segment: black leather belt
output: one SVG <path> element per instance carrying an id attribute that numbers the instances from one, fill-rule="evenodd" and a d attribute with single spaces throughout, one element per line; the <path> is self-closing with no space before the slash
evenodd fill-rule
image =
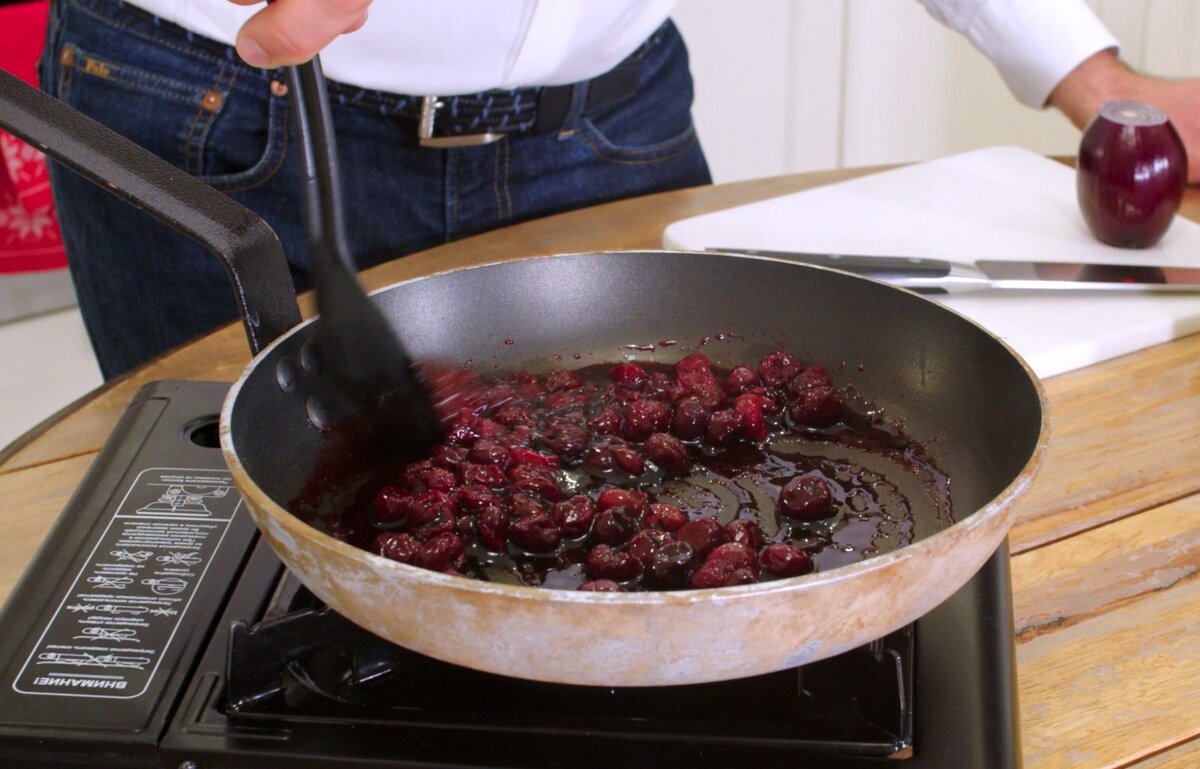
<path id="1" fill-rule="evenodd" d="M 645 53 L 662 36 L 661 28 L 632 54 L 611 70 L 588 81 L 568 85 L 485 91 L 477 94 L 443 97 L 434 96 L 410 97 L 419 107 L 417 134 L 421 146 L 437 148 L 472 146 L 491 143 L 511 134 L 544 134 L 562 130 L 580 98 L 586 99 L 580 114 L 587 114 L 618 103 L 634 95 L 638 87 Z"/>
<path id="2" fill-rule="evenodd" d="M 586 98 L 583 114 L 617 103 L 633 95 L 637 91 L 641 58 L 635 60 L 627 59 L 613 69 L 583 84 L 489 91 L 471 95 L 448 97 L 426 96 L 420 98 L 417 134 L 420 146 L 442 148 L 482 145 L 504 138 L 508 134 L 544 134 L 560 130 L 568 118 L 577 98 Z"/>

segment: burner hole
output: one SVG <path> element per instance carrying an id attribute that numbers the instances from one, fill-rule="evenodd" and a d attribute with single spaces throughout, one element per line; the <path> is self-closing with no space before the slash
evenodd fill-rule
<path id="1" fill-rule="evenodd" d="M 205 448 L 220 448 L 219 427 L 219 416 L 211 415 L 193 421 L 184 428 L 185 433 L 191 442 L 198 446 Z"/>

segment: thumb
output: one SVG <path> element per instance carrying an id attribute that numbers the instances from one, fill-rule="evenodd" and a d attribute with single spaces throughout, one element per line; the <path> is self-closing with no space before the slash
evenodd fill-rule
<path id="1" fill-rule="evenodd" d="M 310 59 L 341 34 L 357 30 L 365 23 L 370 0 L 276 0 L 254 15 L 244 24 L 239 32 L 236 45 L 238 53 L 247 63 L 260 68 L 269 68 L 299 64 Z M 251 4 L 252 0 L 232 0 L 240 4 Z"/>

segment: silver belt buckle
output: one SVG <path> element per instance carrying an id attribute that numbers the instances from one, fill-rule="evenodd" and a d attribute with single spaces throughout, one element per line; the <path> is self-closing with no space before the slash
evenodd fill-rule
<path id="1" fill-rule="evenodd" d="M 437 110 L 445 105 L 437 96 L 423 96 L 421 102 L 421 107 L 417 134 L 420 146 L 432 148 L 450 148 L 482 145 L 491 143 L 504 138 L 505 134 L 488 131 L 476 134 L 463 134 L 437 137 L 433 136 L 434 123 Z"/>

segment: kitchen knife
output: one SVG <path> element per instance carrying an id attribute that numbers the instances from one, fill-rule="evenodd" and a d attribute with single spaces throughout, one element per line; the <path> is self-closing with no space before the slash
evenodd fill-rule
<path id="1" fill-rule="evenodd" d="M 982 260 L 964 263 L 924 257 L 882 256 L 799 252 L 737 248 L 708 248 L 707 251 L 772 257 L 839 269 L 877 279 L 922 293 L 948 293 L 989 289 L 1026 290 L 1200 293 L 1200 268 L 1146 265 L 1032 261 Z"/>

